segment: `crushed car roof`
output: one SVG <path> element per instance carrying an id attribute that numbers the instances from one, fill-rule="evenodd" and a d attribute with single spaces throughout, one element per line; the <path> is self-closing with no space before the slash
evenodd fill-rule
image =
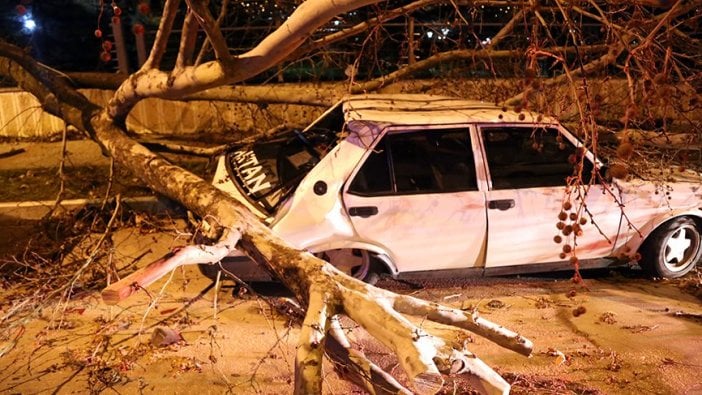
<path id="1" fill-rule="evenodd" d="M 518 112 L 499 107 L 493 104 L 475 100 L 469 100 L 440 96 L 416 94 L 369 94 L 348 96 L 343 99 L 344 113 L 347 122 L 352 121 L 370 121 L 406 125 L 420 124 L 429 125 L 451 124 L 471 122 L 504 123 L 540 123 L 545 124 L 556 123 L 555 119 L 540 114 L 527 111 Z"/>

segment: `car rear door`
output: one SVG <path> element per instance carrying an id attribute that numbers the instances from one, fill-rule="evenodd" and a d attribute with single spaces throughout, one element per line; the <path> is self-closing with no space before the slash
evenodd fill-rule
<path id="1" fill-rule="evenodd" d="M 599 184 L 596 176 L 593 184 L 589 184 L 593 175 L 593 157 L 571 135 L 558 126 L 508 125 L 483 125 L 478 127 L 480 138 L 484 147 L 486 170 L 489 175 L 489 189 L 486 196 L 487 204 L 488 232 L 486 268 L 502 267 L 535 263 L 548 263 L 568 260 L 575 253 L 579 259 L 596 258 L 606 256 L 612 252 L 614 244 L 621 245 L 622 240 L 616 240 L 620 227 L 626 221 L 621 221 L 621 210 L 615 199 L 617 191 Z"/>
<path id="2" fill-rule="evenodd" d="M 400 272 L 461 268 L 482 266 L 486 234 L 486 218 L 484 193 L 479 191 L 478 178 L 473 154 L 478 146 L 471 137 L 469 127 L 402 128 L 388 130 L 369 151 L 350 179 L 344 190 L 344 204 L 359 240 L 373 244 L 385 250 Z"/>

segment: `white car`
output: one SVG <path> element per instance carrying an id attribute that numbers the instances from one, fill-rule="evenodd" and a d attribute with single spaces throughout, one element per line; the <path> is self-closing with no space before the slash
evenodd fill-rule
<path id="1" fill-rule="evenodd" d="M 356 277 L 372 283 L 383 272 L 395 278 L 510 274 L 582 268 L 606 267 L 637 262 L 653 277 L 679 277 L 693 269 L 701 257 L 702 193 L 700 182 L 660 184 L 636 179 L 606 181 L 603 164 L 555 119 L 532 113 L 510 111 L 484 103 L 432 95 L 355 95 L 342 100 L 304 130 L 288 130 L 262 142 L 234 148 L 219 159 L 214 184 L 251 208 L 279 235 L 301 249 L 313 252 Z M 241 256 L 223 267 L 241 276 L 247 257 Z"/>

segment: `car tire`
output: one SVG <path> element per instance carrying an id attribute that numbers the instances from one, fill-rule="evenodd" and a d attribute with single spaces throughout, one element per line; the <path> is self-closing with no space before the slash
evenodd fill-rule
<path id="1" fill-rule="evenodd" d="M 651 233 L 641 249 L 641 266 L 650 276 L 662 278 L 677 278 L 683 276 L 695 268 L 702 254 L 701 242 L 702 236 L 699 224 L 689 217 L 681 217 L 669 221 L 661 225 Z"/>
<path id="2" fill-rule="evenodd" d="M 369 251 L 360 249 L 336 249 L 318 253 L 317 256 L 333 265 L 343 272 L 368 284 L 375 285 L 380 278 L 379 267 L 377 261 Z"/>

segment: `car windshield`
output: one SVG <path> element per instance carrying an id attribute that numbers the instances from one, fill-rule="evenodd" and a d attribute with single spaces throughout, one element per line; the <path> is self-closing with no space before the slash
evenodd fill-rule
<path id="1" fill-rule="evenodd" d="M 336 143 L 338 133 L 342 131 L 344 120 L 341 103 L 338 103 L 305 129 L 287 129 L 264 141 L 257 142 L 252 145 L 235 147 L 226 154 L 227 170 L 237 186 L 248 198 L 270 215 L 274 214 L 277 208 L 295 188 L 309 171 L 317 164 Z"/>

